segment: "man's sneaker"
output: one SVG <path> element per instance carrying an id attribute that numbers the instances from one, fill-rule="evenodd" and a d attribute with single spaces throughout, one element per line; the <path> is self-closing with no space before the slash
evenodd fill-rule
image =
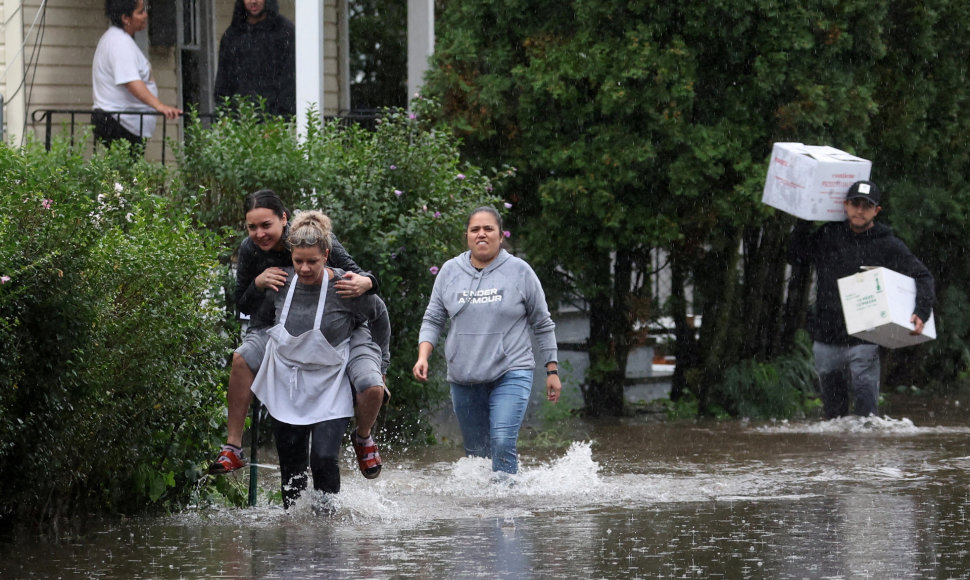
<path id="1" fill-rule="evenodd" d="M 370 436 L 365 439 L 360 439 L 355 429 L 351 436 L 353 445 L 360 469 L 365 478 L 370 479 L 377 478 L 380 474 L 382 467 L 382 463 L 378 449 L 376 444 Z"/>
<path id="2" fill-rule="evenodd" d="M 214 475 L 230 473 L 247 465 L 244 453 L 241 449 L 233 447 L 229 445 L 225 445 L 214 462 L 209 467 L 208 473 Z"/>

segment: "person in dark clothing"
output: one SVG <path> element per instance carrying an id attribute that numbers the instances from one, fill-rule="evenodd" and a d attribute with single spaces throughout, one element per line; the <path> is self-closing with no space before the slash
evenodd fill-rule
<path id="1" fill-rule="evenodd" d="M 265 99 L 265 112 L 275 116 L 294 116 L 296 111 L 295 66 L 295 27 L 291 21 L 279 14 L 278 0 L 236 0 L 232 20 L 220 42 L 215 94 L 218 103 L 235 96 Z"/>
<path id="2" fill-rule="evenodd" d="M 847 221 L 828 222 L 813 231 L 810 221 L 799 220 L 793 231 L 787 260 L 794 265 L 812 264 L 816 270 L 816 300 L 807 326 L 813 340 L 813 351 L 822 397 L 824 414 L 827 419 L 848 415 L 850 386 L 854 396 L 854 414 L 867 417 L 877 411 L 880 377 L 879 346 L 851 336 L 847 333 L 837 280 L 859 272 L 862 267 L 885 267 L 915 279 L 917 292 L 911 321 L 914 326 L 913 334 L 921 334 L 925 321 L 929 318 L 935 298 L 934 281 L 929 271 L 892 232 L 889 227 L 874 221 L 882 208 L 880 204 L 881 193 L 877 185 L 869 181 L 861 181 L 851 185 L 845 201 Z"/>

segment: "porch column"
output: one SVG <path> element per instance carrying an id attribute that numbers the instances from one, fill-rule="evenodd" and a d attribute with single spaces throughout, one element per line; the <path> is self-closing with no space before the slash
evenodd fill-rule
<path id="1" fill-rule="evenodd" d="M 434 0 L 408 0 L 407 17 L 407 50 L 408 58 L 407 103 L 410 108 L 410 102 L 419 91 L 423 83 L 423 77 L 429 66 L 428 61 L 434 50 Z"/>
<path id="2" fill-rule="evenodd" d="M 28 88 L 23 85 L 25 75 L 23 53 L 23 0 L 8 0 L 3 2 L 4 40 L 5 67 L 4 72 L 4 94 L 2 119 L 6 126 L 4 137 L 13 146 L 23 145 L 26 120 L 26 105 L 25 94 Z"/>
<path id="3" fill-rule="evenodd" d="M 305 137 L 308 124 L 307 109 L 312 103 L 315 107 L 318 120 L 322 121 L 324 106 L 324 0 L 302 0 L 295 2 L 296 56 L 296 91 L 297 125 L 298 134 Z"/>

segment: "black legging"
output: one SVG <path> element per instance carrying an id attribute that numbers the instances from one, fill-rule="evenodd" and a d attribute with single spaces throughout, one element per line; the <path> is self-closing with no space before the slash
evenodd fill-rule
<path id="1" fill-rule="evenodd" d="M 338 459 L 341 443 L 350 421 L 349 417 L 324 421 L 310 425 L 293 425 L 274 420 L 274 433 L 280 463 L 282 492 L 284 507 L 289 509 L 307 486 L 306 470 L 309 462 L 315 489 L 326 493 L 338 493 L 340 488 L 340 477 Z"/>

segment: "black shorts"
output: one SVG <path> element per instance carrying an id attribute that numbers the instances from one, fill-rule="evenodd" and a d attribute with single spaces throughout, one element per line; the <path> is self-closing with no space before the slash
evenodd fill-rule
<path id="1" fill-rule="evenodd" d="M 120 140 L 125 140 L 131 143 L 133 151 L 141 152 L 144 147 L 145 140 L 129 131 L 119 122 L 117 114 L 109 114 L 101 110 L 94 110 L 91 117 L 94 130 L 94 136 L 100 142 L 109 147 L 114 142 Z"/>

